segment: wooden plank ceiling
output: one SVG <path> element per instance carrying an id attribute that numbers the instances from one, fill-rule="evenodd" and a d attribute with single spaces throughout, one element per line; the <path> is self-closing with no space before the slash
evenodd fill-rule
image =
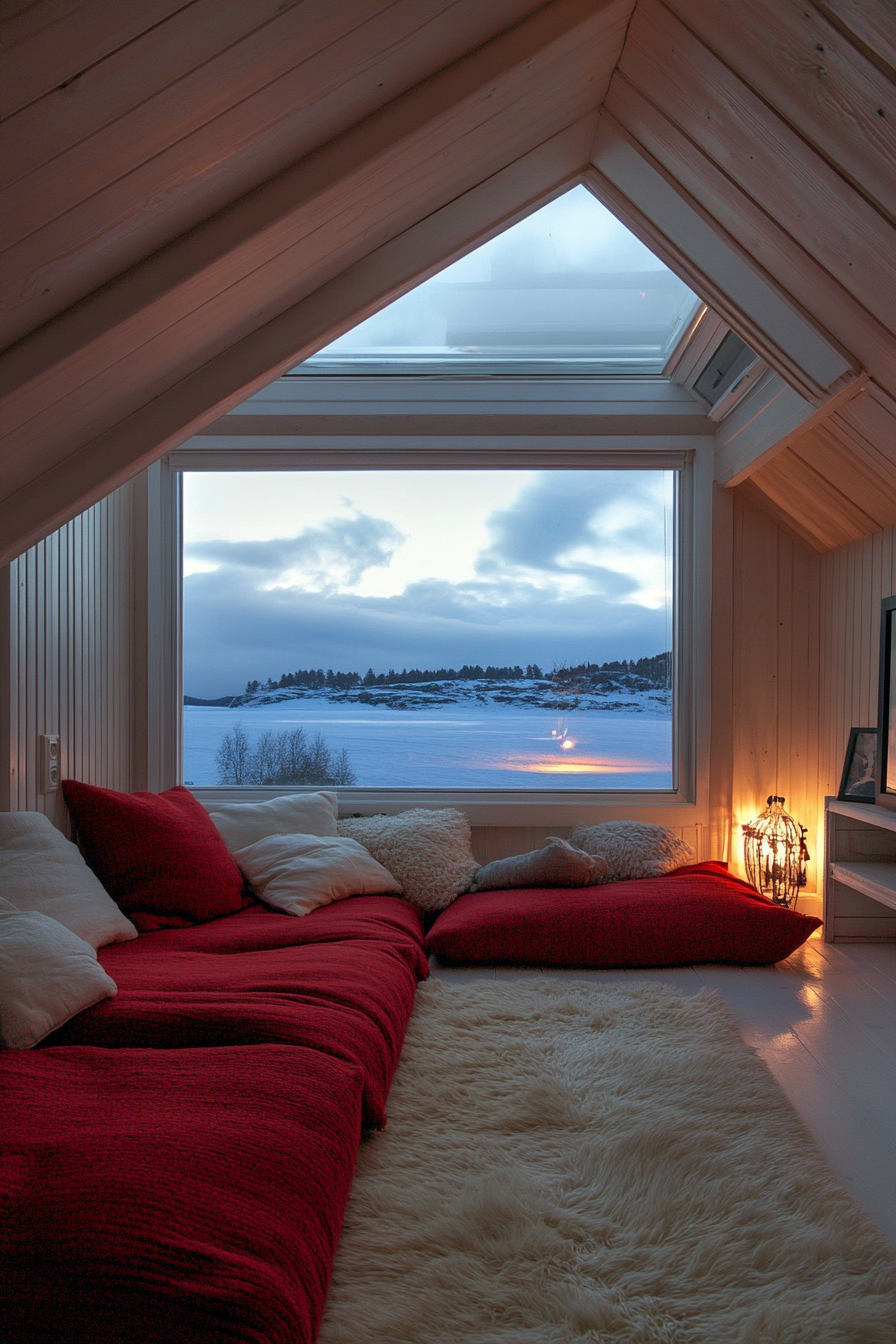
<path id="1" fill-rule="evenodd" d="M 896 407 L 872 386 L 821 424 L 792 441 L 749 477 L 747 493 L 754 501 L 793 530 L 815 550 L 824 551 L 866 535 L 882 527 L 896 524 Z"/>
<path id="2" fill-rule="evenodd" d="M 587 167 L 601 114 L 757 271 L 869 378 L 866 392 L 756 469 L 749 489 L 818 549 L 896 520 L 896 41 L 891 0 L 488 0 L 191 0 L 80 0 L 8 0 L 3 9 L 0 331 L 4 343 L 0 499 L 0 561 L 11 556 L 242 400 L 289 365 L 570 180 Z M 700 258 L 692 257 L 689 279 L 699 283 Z"/>
<path id="3" fill-rule="evenodd" d="M 756 468 L 745 492 L 817 550 L 829 549 L 896 521 L 896 294 L 896 15 L 889 0 L 814 0 L 639 0 L 604 108 L 630 140 L 785 293 L 871 375 L 865 391 L 820 426 L 783 442 L 776 456 Z"/>

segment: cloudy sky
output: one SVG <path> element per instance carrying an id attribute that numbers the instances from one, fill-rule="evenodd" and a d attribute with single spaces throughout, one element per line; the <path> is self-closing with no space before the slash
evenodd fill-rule
<path id="1" fill-rule="evenodd" d="M 358 671 L 479 664 L 574 663 L 654 654 L 670 646 L 673 472 L 425 471 L 185 474 L 184 485 L 185 587 L 185 692 L 210 698 L 242 691 L 246 682 L 309 666 Z"/>
<path id="2" fill-rule="evenodd" d="M 661 369 L 669 342 L 677 338 L 698 301 L 696 296 L 581 184 L 441 271 L 357 326 L 308 361 L 309 368 L 352 353 L 402 349 L 422 355 L 460 343 L 487 355 L 493 343 L 514 345 L 520 338 L 528 348 L 535 332 L 539 338 L 529 354 L 550 354 L 555 340 L 565 347 L 582 345 L 581 354 L 633 340 L 645 357 L 656 355 Z M 605 288 L 608 277 L 617 280 L 631 274 L 631 286 Z M 655 273 L 656 282 L 641 293 L 644 273 Z M 602 287 L 598 299 L 588 280 Z"/>

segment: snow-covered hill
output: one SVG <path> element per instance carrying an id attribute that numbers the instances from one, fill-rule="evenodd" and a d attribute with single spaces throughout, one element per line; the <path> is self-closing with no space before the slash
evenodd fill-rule
<path id="1" fill-rule="evenodd" d="M 322 701 L 348 705 L 355 704 L 416 711 L 440 705 L 489 705 L 546 709 L 560 713 L 606 710 L 616 713 L 668 712 L 671 708 L 671 691 L 650 686 L 642 677 L 623 674 L 611 679 L 605 677 L 600 688 L 587 679 L 560 683 L 550 680 L 492 680 L 488 678 L 367 687 L 306 689 L 295 687 L 261 690 L 235 697 L 230 708 L 248 708 L 294 702 Z"/>

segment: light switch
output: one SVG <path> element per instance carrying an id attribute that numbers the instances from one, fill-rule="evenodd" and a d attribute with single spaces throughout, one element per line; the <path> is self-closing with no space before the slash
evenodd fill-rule
<path id="1" fill-rule="evenodd" d="M 39 740 L 39 763 L 40 793 L 47 794 L 58 791 L 60 779 L 60 751 L 58 735 L 40 735 Z"/>

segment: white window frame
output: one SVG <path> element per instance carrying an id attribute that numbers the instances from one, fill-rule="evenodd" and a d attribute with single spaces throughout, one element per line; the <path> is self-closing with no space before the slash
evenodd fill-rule
<path id="1" fill-rule="evenodd" d="M 674 676 L 673 757 L 677 767 L 676 787 L 669 790 L 498 790 L 338 787 L 341 813 L 395 813 L 412 806 L 460 808 L 474 826 L 568 826 L 581 822 L 634 817 L 675 826 L 706 824 L 708 803 L 711 580 L 710 573 L 714 441 L 708 437 L 666 439 L 664 446 L 639 446 L 631 441 L 595 448 L 593 439 L 527 437 L 524 448 L 517 439 L 448 436 L 396 448 L 394 440 L 359 439 L 353 444 L 296 448 L 272 454 L 257 450 L 186 447 L 171 454 L 162 465 L 159 515 L 162 525 L 160 588 L 168 592 L 167 607 L 176 623 L 164 707 L 155 731 L 171 741 L 167 752 L 177 754 L 177 783 L 182 783 L 180 740 L 183 701 L 181 592 L 182 516 L 180 480 L 183 471 L 452 469 L 677 469 L 674 583 Z M 313 786 L 194 786 L 191 791 L 206 805 L 224 799 L 239 801 L 313 790 Z"/>

